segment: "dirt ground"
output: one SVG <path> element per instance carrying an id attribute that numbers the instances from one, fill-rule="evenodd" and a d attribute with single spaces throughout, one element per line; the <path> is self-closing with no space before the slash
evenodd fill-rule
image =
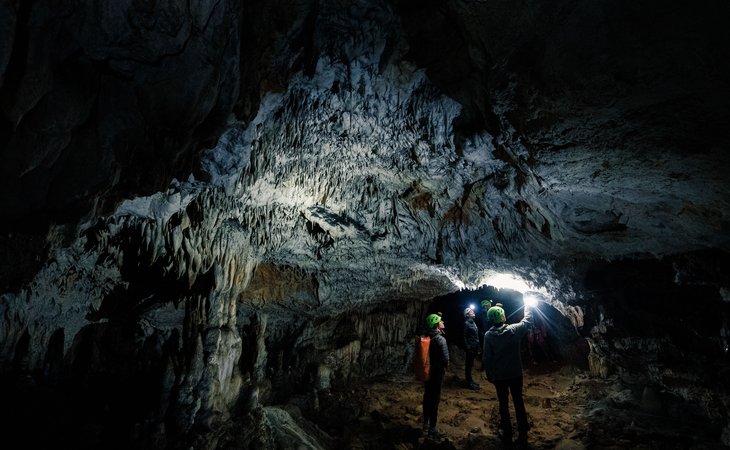
<path id="1" fill-rule="evenodd" d="M 447 374 L 443 387 L 439 413 L 439 423 L 437 427 L 447 433 L 447 438 L 441 441 L 434 441 L 421 434 L 423 385 L 410 377 L 402 377 L 371 385 L 363 390 L 364 402 L 369 405 L 370 417 L 359 423 L 359 430 L 349 430 L 353 434 L 360 434 L 359 438 L 349 441 L 345 448 L 426 448 L 491 449 L 505 447 L 496 436 L 496 425 L 498 421 L 498 404 L 494 387 L 483 378 L 483 372 L 474 369 L 475 381 L 481 385 L 479 392 L 466 389 L 461 367 L 454 367 Z M 585 404 L 583 390 L 577 387 L 576 381 L 588 377 L 575 368 L 535 367 L 525 369 L 524 388 L 524 398 L 530 424 L 530 449 L 552 449 L 559 445 L 564 450 L 583 448 L 578 441 L 585 425 L 580 419 Z M 363 429 L 375 429 L 368 433 L 371 437 L 378 432 L 391 437 L 379 445 L 362 435 Z M 513 409 L 511 411 L 515 433 L 516 429 Z"/>
<path id="2" fill-rule="evenodd" d="M 722 449 L 716 430 L 697 422 L 691 423 L 686 419 L 648 413 L 640 408 L 620 404 L 617 387 L 616 380 L 593 378 L 581 369 L 549 363 L 526 365 L 524 372 L 524 397 L 530 428 L 528 449 L 582 450 L 586 449 L 617 450 L 639 449 L 644 450 L 691 450 Z M 465 387 L 463 368 L 456 360 L 447 372 L 440 403 L 438 428 L 446 432 L 447 438 L 437 441 L 427 438 L 421 430 L 423 384 L 410 376 L 402 376 L 360 386 L 335 400 L 337 413 L 326 418 L 322 416 L 322 421 L 341 420 L 346 423 L 330 436 L 337 436 L 334 447 L 340 449 L 420 449 L 454 449 L 475 450 L 519 448 L 516 444 L 507 446 L 497 438 L 498 403 L 494 386 L 486 380 L 477 362 L 473 375 L 482 388 L 475 392 Z M 516 432 L 514 411 L 510 402 L 513 426 Z M 360 411 L 351 416 L 353 410 Z"/>

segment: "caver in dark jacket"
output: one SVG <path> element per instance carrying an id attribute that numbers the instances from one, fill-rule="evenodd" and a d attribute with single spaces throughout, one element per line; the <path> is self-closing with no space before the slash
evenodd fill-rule
<path id="1" fill-rule="evenodd" d="M 481 387 L 474 382 L 471 374 L 475 358 L 480 354 L 480 344 L 478 328 L 474 320 L 475 316 L 474 310 L 470 308 L 465 308 L 464 313 L 465 319 L 463 335 L 466 353 L 465 358 L 465 378 L 467 385 L 467 387 L 473 390 L 477 390 Z"/>
<path id="2" fill-rule="evenodd" d="M 487 311 L 483 309 L 479 314 L 477 318 L 478 320 L 477 325 L 478 323 L 478 327 L 482 332 L 481 338 L 483 338 L 483 334 L 491 328 L 492 324 L 487 317 Z M 480 339 L 480 346 L 482 343 L 482 339 Z"/>
<path id="3" fill-rule="evenodd" d="M 525 308 L 525 313 L 523 318 L 520 322 L 513 324 L 500 323 L 491 327 L 485 335 L 482 357 L 485 370 L 490 381 L 500 381 L 522 376 L 522 367 L 520 345 L 523 338 L 527 333 L 532 325 L 532 313 L 529 308 Z"/>
<path id="4" fill-rule="evenodd" d="M 467 317 L 464 324 L 464 342 L 466 351 L 476 354 L 480 354 L 480 347 L 478 327 L 473 318 Z"/>
<path id="5" fill-rule="evenodd" d="M 428 330 L 427 334 L 431 339 L 429 349 L 430 371 L 430 377 L 439 377 L 443 378 L 444 373 L 449 364 L 449 354 L 447 342 L 440 330 Z"/>
<path id="6" fill-rule="evenodd" d="M 526 443 L 529 426 L 522 396 L 523 378 L 520 347 L 521 341 L 528 331 L 532 323 L 532 311 L 526 307 L 524 317 L 519 323 L 506 325 L 504 310 L 500 307 L 494 307 L 489 310 L 490 319 L 494 324 L 484 336 L 483 355 L 483 362 L 488 378 L 495 386 L 499 403 L 500 421 L 500 429 L 503 438 L 511 443 L 512 429 L 508 403 L 508 398 L 511 393 L 516 415 L 520 443 Z"/>
<path id="7" fill-rule="evenodd" d="M 447 343 L 442 331 L 444 328 L 440 315 L 432 314 L 427 317 L 427 334 L 430 338 L 429 352 L 430 370 L 429 380 L 425 382 L 423 401 L 423 428 L 431 437 L 438 438 L 444 437 L 445 433 L 436 429 L 441 392 L 445 371 L 449 364 L 449 353 Z"/>

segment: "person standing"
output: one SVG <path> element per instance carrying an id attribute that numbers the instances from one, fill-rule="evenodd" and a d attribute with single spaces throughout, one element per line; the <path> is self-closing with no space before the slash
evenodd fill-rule
<path id="1" fill-rule="evenodd" d="M 508 403 L 510 392 L 513 400 L 519 436 L 517 442 L 522 445 L 527 445 L 527 434 L 529 427 L 522 394 L 523 386 L 523 374 L 520 347 L 520 343 L 532 324 L 532 313 L 529 307 L 525 306 L 523 319 L 519 323 L 506 325 L 506 317 L 503 307 L 495 306 L 488 310 L 489 318 L 493 324 L 485 335 L 482 355 L 484 367 L 489 381 L 495 385 L 499 405 L 501 438 L 508 443 L 512 441 L 512 427 Z"/>
<path id="2" fill-rule="evenodd" d="M 472 375 L 472 371 L 475 359 L 480 353 L 480 344 L 478 328 L 474 320 L 475 318 L 475 312 L 471 307 L 467 307 L 464 311 L 465 320 L 463 334 L 465 349 L 466 353 L 465 360 L 465 379 L 468 388 L 472 390 L 480 390 L 480 385 L 474 382 Z"/>
<path id="3" fill-rule="evenodd" d="M 492 302 L 489 298 L 481 301 L 480 305 L 481 307 L 476 321 L 478 327 L 479 333 L 480 349 L 483 345 L 483 341 L 484 333 L 490 329 L 492 325 L 488 318 L 488 311 L 492 306 Z"/>
<path id="4" fill-rule="evenodd" d="M 449 364 L 449 353 L 446 340 L 443 335 L 445 327 L 441 316 L 437 314 L 430 314 L 426 319 L 426 333 L 430 338 L 429 350 L 430 370 L 429 379 L 425 382 L 425 386 L 423 400 L 423 414 L 424 418 L 423 429 L 432 438 L 439 439 L 445 437 L 446 433 L 436 428 L 440 400 L 442 387 L 445 371 Z"/>

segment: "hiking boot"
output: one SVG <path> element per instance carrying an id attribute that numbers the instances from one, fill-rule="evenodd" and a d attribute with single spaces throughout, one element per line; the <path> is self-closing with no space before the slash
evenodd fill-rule
<path id="1" fill-rule="evenodd" d="M 428 432 L 428 436 L 433 439 L 442 439 L 446 437 L 447 435 L 444 431 L 433 428 L 430 428 Z"/>
<path id="2" fill-rule="evenodd" d="M 469 389 L 476 391 L 480 390 L 480 385 L 476 383 L 472 382 L 468 385 Z"/>

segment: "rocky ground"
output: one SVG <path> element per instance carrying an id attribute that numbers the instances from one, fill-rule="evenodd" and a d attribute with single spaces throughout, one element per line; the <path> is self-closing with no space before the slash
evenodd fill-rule
<path id="1" fill-rule="evenodd" d="M 549 364 L 526 367 L 524 397 L 531 427 L 528 448 L 569 450 L 588 449 L 723 449 L 714 430 L 706 424 L 691 423 L 649 411 L 639 402 L 621 401 L 622 397 L 630 396 L 627 391 L 619 389 L 618 379 L 595 379 L 580 369 Z M 497 439 L 498 405 L 493 386 L 484 380 L 481 372 L 476 371 L 481 387 L 480 392 L 465 389 L 462 368 L 454 364 L 444 384 L 439 416 L 439 427 L 447 433 L 447 438 L 436 442 L 421 433 L 421 412 L 422 384 L 409 377 L 398 377 L 362 386 L 344 393 L 333 393 L 331 401 L 323 401 L 320 426 L 332 436 L 337 436 L 335 447 L 349 449 L 467 449 L 472 450 L 510 448 Z"/>

